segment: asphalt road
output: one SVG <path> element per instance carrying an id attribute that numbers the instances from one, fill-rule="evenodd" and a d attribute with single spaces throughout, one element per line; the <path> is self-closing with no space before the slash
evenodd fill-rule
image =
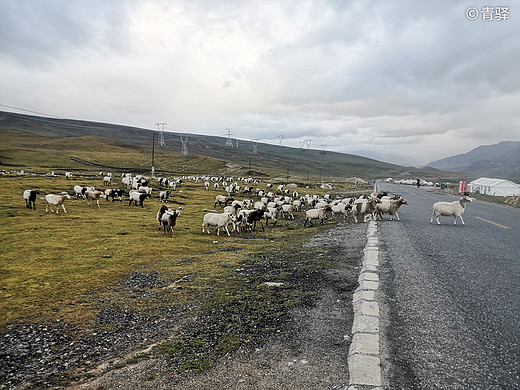
<path id="1" fill-rule="evenodd" d="M 468 204 L 463 217 L 467 225 L 453 225 L 453 217 L 440 217 L 441 225 L 429 224 L 433 203 L 440 201 L 454 201 L 457 197 L 422 188 L 379 183 L 377 189 L 400 194 L 411 204 L 401 206 L 399 213 L 402 221 L 389 221 L 387 216 L 379 224 L 383 257 L 381 265 L 381 287 L 386 309 L 386 329 L 384 333 L 387 355 L 383 357 L 383 373 L 392 389 L 520 389 L 520 210 L 501 205 L 477 201 Z"/>

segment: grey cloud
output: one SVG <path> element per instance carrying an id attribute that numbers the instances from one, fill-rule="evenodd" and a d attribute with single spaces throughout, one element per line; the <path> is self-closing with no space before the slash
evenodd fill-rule
<path id="1" fill-rule="evenodd" d="M 66 1 L 54 0 L 31 1 L 26 0 L 0 1 L 0 23 L 2 30 L 0 37 L 0 52 L 5 55 L 26 66 L 41 68 L 44 65 L 57 60 L 62 60 L 85 47 L 93 47 L 97 50 L 107 47 L 118 50 L 123 49 L 126 45 L 124 34 L 124 25 L 129 1 L 123 0 L 107 1 L 95 0 L 86 2 L 77 0 Z"/>

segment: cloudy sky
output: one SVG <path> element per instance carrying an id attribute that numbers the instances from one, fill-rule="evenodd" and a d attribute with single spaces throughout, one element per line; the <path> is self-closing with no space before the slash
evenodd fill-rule
<path id="1" fill-rule="evenodd" d="M 141 0 L 0 0 L 0 110 L 27 113 L 31 111 L 60 117 L 122 124 L 153 129 L 156 122 L 167 122 L 165 130 L 225 136 L 228 127 L 238 139 L 279 144 L 278 135 L 284 135 L 283 145 L 296 147 L 312 138 L 311 148 L 359 154 L 397 163 L 418 165 L 455 154 L 467 152 L 477 146 L 507 140 L 520 141 L 520 9 L 514 1 L 369 0 Z M 484 7 L 507 7 L 507 12 L 486 13 Z"/>

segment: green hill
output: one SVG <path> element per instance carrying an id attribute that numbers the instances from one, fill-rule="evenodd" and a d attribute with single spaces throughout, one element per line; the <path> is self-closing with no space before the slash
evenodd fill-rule
<path id="1" fill-rule="evenodd" d="M 408 168 L 354 155 L 309 149 L 301 149 L 261 143 L 257 144 L 257 154 L 253 153 L 252 143 L 248 141 L 239 141 L 238 146 L 228 147 L 224 137 L 188 134 L 188 156 L 182 155 L 180 134 L 165 132 L 166 147 L 161 148 L 157 145 L 158 131 L 120 125 L 64 119 L 47 118 L 0 111 L 0 130 L 3 140 L 0 152 L 0 168 L 5 170 L 14 169 L 23 169 L 27 171 L 74 170 L 89 172 L 104 170 L 151 173 L 152 145 L 155 136 L 155 174 L 177 174 L 250 175 L 258 177 L 279 177 L 294 180 L 343 180 L 355 176 L 367 179 L 374 179 L 378 177 L 432 176 L 432 172 Z M 434 176 L 439 177 L 439 173 L 435 171 Z"/>

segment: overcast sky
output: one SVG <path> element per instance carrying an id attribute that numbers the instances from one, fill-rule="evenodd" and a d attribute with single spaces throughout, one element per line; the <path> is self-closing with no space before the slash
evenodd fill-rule
<path id="1" fill-rule="evenodd" d="M 468 151 L 480 145 L 520 139 L 520 10 L 515 1 L 422 1 L 314 0 L 308 1 L 270 0 L 185 0 L 0 0 L 0 110 L 21 112 L 6 105 L 60 117 L 122 124 L 153 129 L 156 122 L 167 121 L 166 130 L 225 136 L 228 127 L 236 138 L 279 144 L 278 135 L 284 135 L 283 145 L 297 147 L 310 138 L 312 148 L 359 154 L 397 163 L 418 165 Z M 486 21 L 483 7 L 508 6 L 508 19 Z"/>

